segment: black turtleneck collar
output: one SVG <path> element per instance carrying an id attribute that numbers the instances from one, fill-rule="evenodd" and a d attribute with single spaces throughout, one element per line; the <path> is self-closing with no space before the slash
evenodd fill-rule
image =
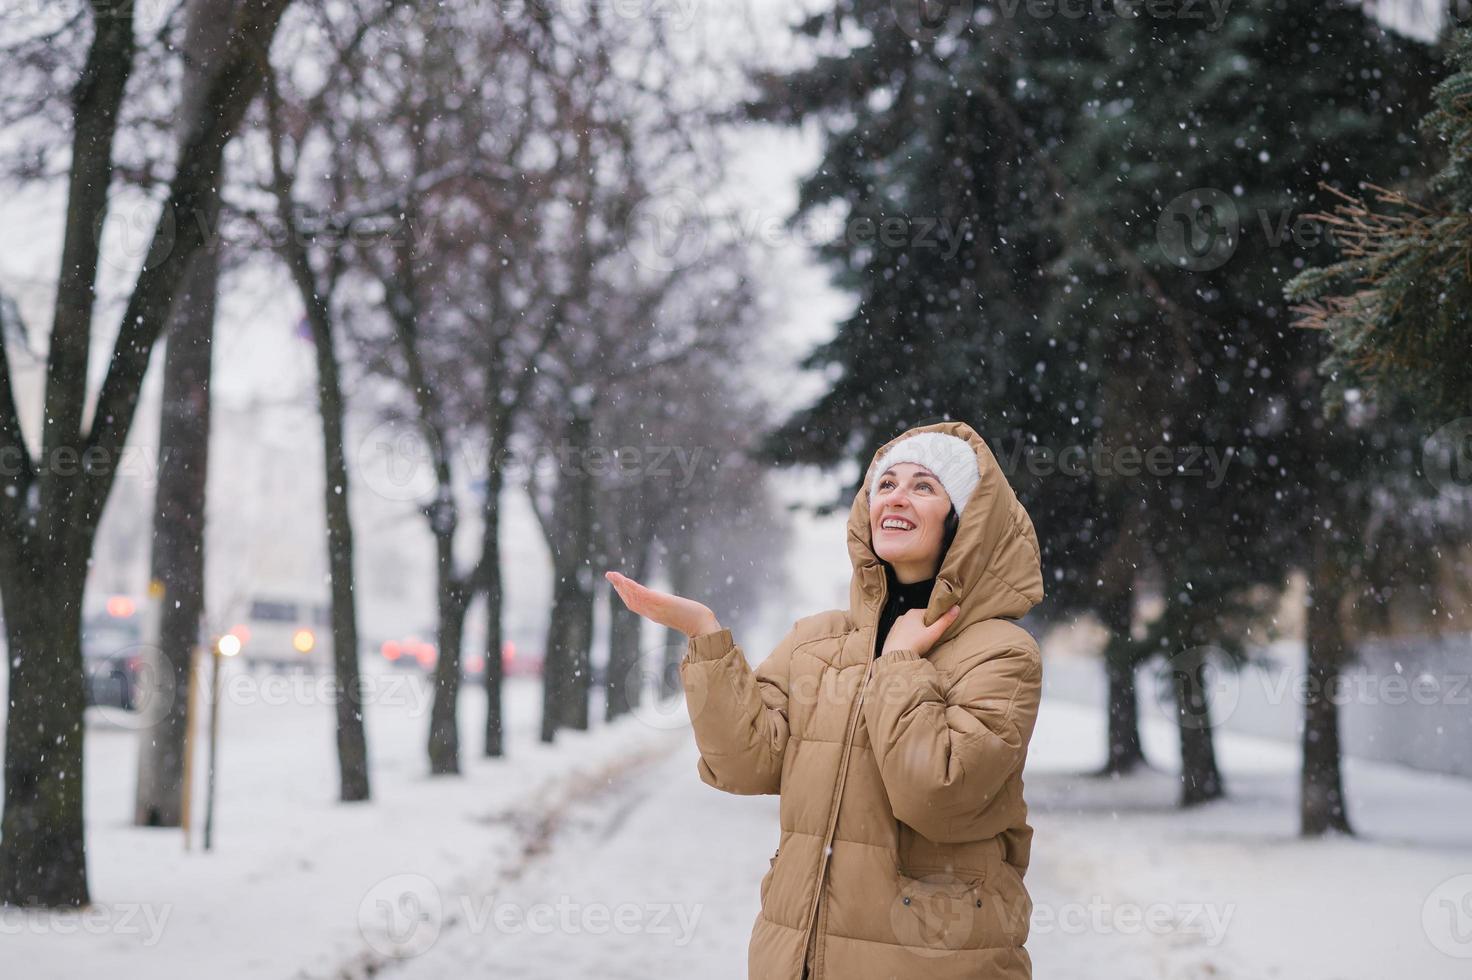
<path id="1" fill-rule="evenodd" d="M 888 585 L 889 602 L 899 602 L 905 610 L 925 607 L 928 603 L 935 581 L 935 576 L 912 583 L 906 584 L 899 582 L 891 566 L 886 563 L 885 568 Z"/>
<path id="2" fill-rule="evenodd" d="M 883 645 L 892 624 L 899 616 L 912 609 L 923 609 L 927 607 L 935 584 L 935 576 L 914 583 L 904 584 L 898 581 L 891 565 L 884 561 L 883 565 L 887 581 L 887 598 L 881 614 L 876 634 L 875 657 L 883 652 Z"/>

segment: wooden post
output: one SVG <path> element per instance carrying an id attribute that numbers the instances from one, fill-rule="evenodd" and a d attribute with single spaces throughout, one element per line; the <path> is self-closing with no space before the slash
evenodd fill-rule
<path id="1" fill-rule="evenodd" d="M 197 713 L 199 662 L 203 653 L 199 647 L 193 647 L 190 652 L 186 698 L 187 702 L 183 759 L 181 827 L 183 831 L 186 851 L 192 850 L 192 789 L 194 769 L 193 764 Z"/>
<path id="2" fill-rule="evenodd" d="M 204 833 L 204 850 L 208 852 L 212 847 L 212 838 L 216 777 L 216 767 L 222 667 L 224 659 L 222 655 L 219 642 L 217 640 L 211 647 L 212 671 L 212 689 L 210 707 L 210 738 L 206 798 L 206 809 Z"/>

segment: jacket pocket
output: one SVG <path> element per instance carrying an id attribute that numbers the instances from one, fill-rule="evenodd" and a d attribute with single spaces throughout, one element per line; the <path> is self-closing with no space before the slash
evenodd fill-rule
<path id="1" fill-rule="evenodd" d="M 984 875 L 970 872 L 954 873 L 941 870 L 929 871 L 911 869 L 897 872 L 898 892 L 891 906 L 891 923 L 897 940 L 917 954 L 940 956 L 959 949 L 976 948 L 982 944 L 986 898 L 983 888 Z"/>
<path id="2" fill-rule="evenodd" d="M 769 868 L 763 877 L 760 884 L 760 900 L 762 907 L 765 907 L 767 895 L 770 887 L 780 849 L 780 847 L 769 860 Z"/>

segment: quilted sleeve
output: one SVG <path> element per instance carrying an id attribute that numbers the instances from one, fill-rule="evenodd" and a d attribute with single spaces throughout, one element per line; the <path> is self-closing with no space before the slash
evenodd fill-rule
<path id="1" fill-rule="evenodd" d="M 779 794 L 784 755 L 789 736 L 788 705 L 790 658 L 798 638 L 796 625 L 776 648 L 754 671 L 727 629 L 692 637 L 679 669 L 700 757 L 698 765 L 701 780 L 718 789 L 739 795 Z"/>
<path id="2" fill-rule="evenodd" d="M 893 651 L 877 658 L 871 689 L 864 704 L 866 722 L 894 816 L 931 841 L 958 842 L 984 837 L 980 827 L 983 812 L 1011 775 L 1023 765 L 1038 711 L 1041 691 L 1041 660 L 1035 644 L 1011 647 L 981 657 L 947 689 L 941 675 L 929 660 L 905 649 Z"/>

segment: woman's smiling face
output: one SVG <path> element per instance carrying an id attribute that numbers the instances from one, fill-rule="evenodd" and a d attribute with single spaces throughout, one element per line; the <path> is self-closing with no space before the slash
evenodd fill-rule
<path id="1" fill-rule="evenodd" d="M 870 514 L 871 539 L 876 556 L 892 565 L 900 582 L 920 581 L 934 575 L 944 535 L 945 521 L 951 507 L 950 499 L 939 480 L 927 469 L 915 463 L 898 463 L 881 474 L 871 505 Z"/>

